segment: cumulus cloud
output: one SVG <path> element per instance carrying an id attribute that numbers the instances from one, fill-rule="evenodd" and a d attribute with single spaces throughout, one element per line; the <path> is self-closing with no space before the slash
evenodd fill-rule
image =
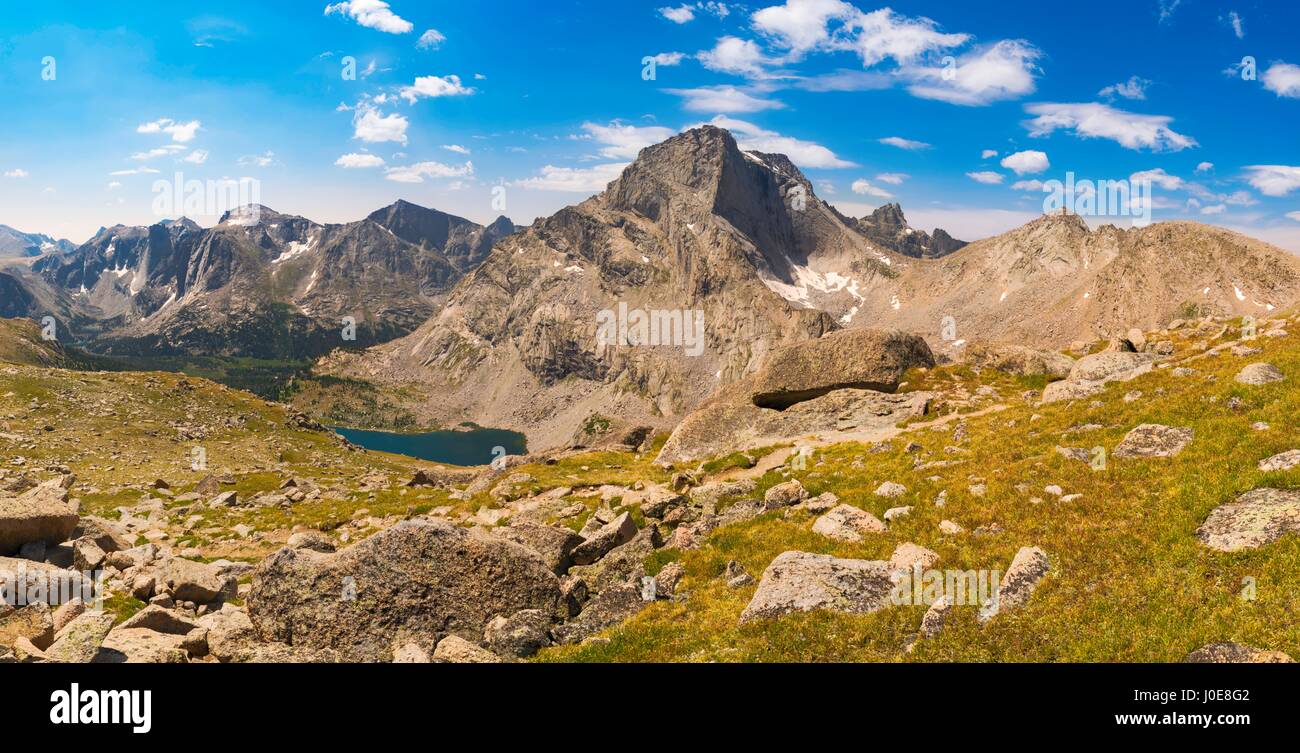
<path id="1" fill-rule="evenodd" d="M 437 50 L 447 38 L 439 31 L 431 28 L 422 33 L 415 46 L 419 49 L 430 50 Z"/>
<path id="2" fill-rule="evenodd" d="M 539 175 L 529 178 L 512 182 L 511 185 L 530 190 L 539 190 L 591 194 L 603 191 L 609 183 L 618 178 L 627 164 L 626 162 L 601 164 L 582 168 L 559 167 L 548 164 L 542 168 Z"/>
<path id="3" fill-rule="evenodd" d="M 207 161 L 209 154 L 207 150 L 198 149 L 193 151 L 185 157 L 183 161 L 191 164 L 202 165 Z"/>
<path id="4" fill-rule="evenodd" d="M 998 156 L 999 152 L 997 150 L 987 149 L 982 151 L 981 155 L 981 159 L 990 159 Z"/>
<path id="5" fill-rule="evenodd" d="M 757 77 L 765 74 L 765 67 L 772 63 L 762 52 L 760 47 L 753 41 L 731 36 L 719 38 L 713 49 L 698 53 L 696 57 L 705 68 L 718 72 L 734 74 L 750 77 Z"/>
<path id="6" fill-rule="evenodd" d="M 1211 171 L 1214 169 L 1214 164 L 1210 162 L 1206 161 L 1198 164 L 1194 170 L 1198 173 L 1203 173 Z"/>
<path id="7" fill-rule="evenodd" d="M 714 125 L 731 131 L 741 149 L 786 155 L 797 165 L 803 168 L 844 168 L 857 167 L 855 163 L 840 158 L 831 150 L 817 143 L 806 141 L 765 130 L 752 123 L 724 116 L 717 116 L 710 122 Z"/>
<path id="8" fill-rule="evenodd" d="M 1038 192 L 1042 192 L 1044 185 L 1042 181 L 1038 180 L 1022 180 L 1011 184 L 1010 188 L 1017 191 Z"/>
<path id="9" fill-rule="evenodd" d="M 931 148 L 931 144 L 919 141 L 911 140 L 897 136 L 892 136 L 879 139 L 879 143 L 910 151 L 921 150 Z"/>
<path id="10" fill-rule="evenodd" d="M 664 52 L 651 57 L 651 59 L 657 66 L 670 67 L 679 65 L 685 57 L 685 54 L 680 52 Z"/>
<path id="11" fill-rule="evenodd" d="M 612 159 L 633 159 L 644 148 L 665 140 L 673 135 L 674 131 L 670 128 L 655 126 L 637 127 L 616 122 L 604 125 L 587 122 L 582 127 L 587 137 L 604 146 L 599 151 L 600 156 Z"/>
<path id="12" fill-rule="evenodd" d="M 339 157 L 334 164 L 344 168 L 351 169 L 370 168 L 384 166 L 386 163 L 382 158 L 376 155 L 365 153 L 348 153 Z"/>
<path id="13" fill-rule="evenodd" d="M 909 177 L 907 174 L 899 173 L 883 173 L 876 175 L 875 180 L 892 185 L 900 185 Z"/>
<path id="14" fill-rule="evenodd" d="M 904 74 L 915 81 L 907 88 L 914 96 L 968 106 L 980 106 L 1033 93 L 1036 89 L 1035 74 L 1037 67 L 1035 60 L 1042 55 L 1035 47 L 1021 40 L 1004 40 L 993 45 L 966 54 L 956 59 L 955 65 L 920 66 L 905 70 Z"/>
<path id="15" fill-rule="evenodd" d="M 1033 137 L 1047 136 L 1061 129 L 1070 131 L 1080 138 L 1103 138 L 1115 141 L 1126 148 L 1134 150 L 1179 151 L 1199 145 L 1194 139 L 1174 131 L 1168 126 L 1174 118 L 1168 116 L 1144 115 L 1122 111 L 1101 103 L 1084 103 L 1072 104 L 1043 103 L 1026 105 L 1026 111 L 1035 117 L 1024 124 Z"/>
<path id="16" fill-rule="evenodd" d="M 406 132 L 410 122 L 404 117 L 398 114 L 383 115 L 380 111 L 369 107 L 358 110 L 354 117 L 354 138 L 368 143 L 395 142 L 404 145 L 408 143 Z"/>
<path id="17" fill-rule="evenodd" d="M 882 199 L 889 199 L 893 198 L 893 194 L 883 189 L 873 185 L 865 179 L 858 179 L 852 183 L 851 188 L 854 193 Z"/>
<path id="18" fill-rule="evenodd" d="M 678 24 L 685 24 L 695 19 L 694 8 L 691 4 L 685 4 L 675 7 L 663 7 L 656 9 L 659 15 L 668 20 Z"/>
<path id="19" fill-rule="evenodd" d="M 1286 196 L 1292 191 L 1300 187 L 1300 167 L 1294 166 L 1272 165 L 1253 165 L 1245 168 L 1247 172 L 1247 182 L 1257 190 L 1267 196 L 1276 197 Z"/>
<path id="20" fill-rule="evenodd" d="M 1300 211 L 1294 211 L 1286 214 L 1285 216 L 1294 221 L 1300 222 Z"/>
<path id="21" fill-rule="evenodd" d="M 1015 172 L 1018 176 L 1043 172 L 1049 168 L 1050 164 L 1047 154 L 1041 151 L 1028 150 L 1015 153 L 1008 156 L 1001 161 L 1001 166 Z"/>
<path id="22" fill-rule="evenodd" d="M 24 178 L 29 177 L 30 174 L 25 170 L 20 168 L 15 168 L 15 169 L 4 172 L 4 177 L 9 178 Z"/>
<path id="23" fill-rule="evenodd" d="M 1270 66 L 1264 73 L 1262 77 L 1262 82 L 1265 88 L 1281 97 L 1300 98 L 1300 66 L 1283 62 L 1279 62 Z"/>
<path id="24" fill-rule="evenodd" d="M 782 102 L 757 95 L 743 88 L 727 85 L 698 87 L 690 89 L 665 89 L 666 92 L 683 98 L 683 109 L 693 112 L 728 113 L 750 113 L 773 109 L 782 109 L 786 106 Z"/>
<path id="25" fill-rule="evenodd" d="M 472 162 L 467 162 L 460 166 L 448 165 L 434 161 L 427 161 L 405 166 L 398 166 L 387 168 L 385 172 L 385 178 L 391 181 L 405 183 L 423 183 L 426 178 L 430 179 L 453 178 L 470 176 L 474 174 Z"/>
<path id="26" fill-rule="evenodd" d="M 824 45 L 831 40 L 827 25 L 833 19 L 844 19 L 850 17 L 856 10 L 850 5 L 839 0 L 789 0 L 784 4 L 761 9 L 751 16 L 751 22 L 754 29 L 790 50 L 794 56 Z"/>
<path id="27" fill-rule="evenodd" d="M 163 118 L 137 126 L 137 132 L 143 134 L 155 134 L 164 133 L 170 136 L 174 142 L 186 143 L 192 140 L 201 126 L 201 122 L 197 120 L 181 123 L 167 118 Z"/>
<path id="28" fill-rule="evenodd" d="M 361 26 L 392 34 L 404 34 L 413 30 L 412 24 L 393 13 L 388 3 L 383 0 L 348 0 L 348 1 L 327 5 L 325 9 L 325 15 L 336 14 L 343 15 L 351 18 Z"/>
<path id="29" fill-rule="evenodd" d="M 1117 97 L 1133 100 L 1146 100 L 1146 90 L 1152 82 L 1134 75 L 1127 81 L 1108 86 L 1099 91 L 1098 95 L 1109 100 L 1113 100 Z"/>
<path id="30" fill-rule="evenodd" d="M 1185 183 L 1180 177 L 1169 174 L 1162 168 L 1153 169 L 1134 173 L 1130 176 L 1130 181 L 1137 183 L 1149 180 L 1154 184 L 1165 190 L 1172 191 L 1182 189 Z"/>
<path id="31" fill-rule="evenodd" d="M 423 98 L 434 98 L 450 96 L 467 96 L 475 93 L 475 88 L 464 86 L 458 75 L 449 75 L 444 77 L 436 76 L 423 76 L 417 78 L 412 86 L 403 87 L 400 91 L 400 95 L 409 102 L 413 103 Z"/>
<path id="32" fill-rule="evenodd" d="M 990 171 L 980 171 L 978 172 L 969 172 L 965 174 L 973 180 L 982 184 L 991 185 L 1001 184 L 1004 180 L 1004 176 L 998 173 Z"/>

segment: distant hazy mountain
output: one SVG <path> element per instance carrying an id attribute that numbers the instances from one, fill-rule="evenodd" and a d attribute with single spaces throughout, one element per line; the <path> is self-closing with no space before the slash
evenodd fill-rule
<path id="1" fill-rule="evenodd" d="M 72 251 L 76 245 L 66 240 L 56 239 L 46 235 L 37 233 L 24 233 L 6 225 L 0 225 L 0 258 L 25 257 L 33 257 L 48 253 Z"/>
<path id="2" fill-rule="evenodd" d="M 94 351 L 118 354 L 241 355 L 274 358 L 312 357 L 334 348 L 381 343 L 415 329 L 435 311 L 446 291 L 486 255 L 494 242 L 515 229 L 504 217 L 488 227 L 401 201 L 361 221 L 338 225 L 324 225 L 262 207 L 244 207 L 226 214 L 217 226 L 206 230 L 186 218 L 164 221 L 149 227 L 116 226 L 102 229 L 90 241 L 71 251 L 40 258 L 32 264 L 33 277 L 22 280 L 30 295 L 42 299 L 40 287 L 48 287 L 47 295 L 69 299 L 67 315 L 82 323 L 72 330 Z M 345 321 L 355 321 L 355 340 L 345 339 Z"/>
<path id="3" fill-rule="evenodd" d="M 899 204 L 891 203 L 880 207 L 870 215 L 856 221 L 857 228 L 870 239 L 881 246 L 913 258 L 941 258 L 965 246 L 967 242 L 954 239 L 942 229 L 936 229 L 933 236 L 910 227 Z"/>

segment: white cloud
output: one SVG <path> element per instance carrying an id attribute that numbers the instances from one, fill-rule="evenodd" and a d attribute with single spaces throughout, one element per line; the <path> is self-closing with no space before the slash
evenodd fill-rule
<path id="1" fill-rule="evenodd" d="M 1001 184 L 1004 180 L 1004 176 L 998 173 L 990 171 L 980 171 L 978 172 L 970 172 L 966 173 L 967 176 L 979 183 L 989 185 Z"/>
<path id="2" fill-rule="evenodd" d="M 1038 192 L 1042 192 L 1044 184 L 1039 180 L 1022 180 L 1012 184 L 1010 188 L 1017 191 Z"/>
<path id="3" fill-rule="evenodd" d="M 200 121 L 195 120 L 184 123 L 180 123 L 167 118 L 163 118 L 137 126 L 137 132 L 143 134 L 153 134 L 164 133 L 170 135 L 173 141 L 180 143 L 186 143 L 192 140 L 201 126 Z"/>
<path id="4" fill-rule="evenodd" d="M 470 150 L 468 148 L 461 145 L 451 144 L 446 144 L 441 146 L 445 150 L 464 155 L 470 154 Z"/>
<path id="5" fill-rule="evenodd" d="M 275 164 L 274 152 L 268 151 L 260 155 L 249 155 L 241 156 L 236 163 L 241 166 L 263 167 L 267 167 Z"/>
<path id="6" fill-rule="evenodd" d="M 1294 211 L 1286 214 L 1285 216 L 1297 222 L 1300 222 L 1300 211 Z"/>
<path id="7" fill-rule="evenodd" d="M 400 90 L 400 95 L 409 102 L 413 103 L 422 98 L 434 98 L 448 96 L 467 96 L 475 93 L 475 88 L 463 86 L 458 75 L 449 75 L 444 77 L 434 76 L 426 76 L 418 77 L 412 86 L 404 87 Z"/>
<path id="8" fill-rule="evenodd" d="M 144 167 L 114 171 L 109 173 L 110 176 L 127 176 L 141 174 L 156 174 L 160 172 L 154 168 Z"/>
<path id="9" fill-rule="evenodd" d="M 932 145 L 924 142 L 911 140 L 896 136 L 892 136 L 879 139 L 879 143 L 890 146 L 893 146 L 902 149 L 912 151 L 931 148 Z"/>
<path id="10" fill-rule="evenodd" d="M 177 144 L 173 144 L 141 152 L 135 153 L 131 155 L 130 159 L 134 161 L 146 161 L 169 155 L 176 152 L 186 150 L 185 146 Z"/>
<path id="11" fill-rule="evenodd" d="M 941 66 L 917 67 L 903 71 L 915 81 L 908 88 L 909 92 L 920 98 L 938 100 L 958 105 L 981 106 L 997 101 L 1016 98 L 1030 94 L 1036 90 L 1035 75 L 1037 68 L 1035 61 L 1042 55 L 1034 46 L 1021 40 L 1003 40 L 991 46 L 973 51 L 958 58 L 955 67 Z"/>
<path id="12" fill-rule="evenodd" d="M 847 18 L 857 11 L 852 6 L 839 0 L 789 0 L 785 4 L 763 8 L 750 16 L 753 28 L 797 55 L 825 44 L 831 39 L 826 26 L 830 20 Z"/>
<path id="13" fill-rule="evenodd" d="M 683 109 L 693 112 L 728 113 L 749 113 L 772 109 L 782 109 L 786 106 L 781 102 L 756 96 L 743 89 L 728 85 L 699 87 L 691 89 L 666 89 L 665 92 L 684 98 Z"/>
<path id="14" fill-rule="evenodd" d="M 892 59 L 900 66 L 912 63 L 926 53 L 964 45 L 971 37 L 966 34 L 947 34 L 936 31 L 936 23 L 926 18 L 908 18 L 885 8 L 866 14 L 859 13 L 846 24 L 850 31 L 857 33 L 848 46 L 856 51 L 861 58 L 864 66 L 870 67 L 886 59 Z"/>
<path id="15" fill-rule="evenodd" d="M 753 41 L 731 36 L 719 38 L 713 49 L 698 53 L 696 57 L 706 69 L 720 72 L 754 77 L 764 75 L 764 67 L 772 62 L 762 54 L 760 47 Z"/>
<path id="16" fill-rule="evenodd" d="M 670 67 L 679 65 L 685 57 L 685 54 L 680 52 L 667 52 L 660 53 L 652 57 L 653 62 L 658 66 Z"/>
<path id="17" fill-rule="evenodd" d="M 1266 196 L 1279 197 L 1287 195 L 1292 191 L 1300 187 L 1300 167 L 1276 165 L 1256 165 L 1246 167 L 1247 173 L 1247 182 Z"/>
<path id="18" fill-rule="evenodd" d="M 1115 141 L 1126 148 L 1134 150 L 1149 149 L 1153 151 L 1179 151 L 1199 145 L 1194 139 L 1168 128 L 1173 119 L 1168 116 L 1144 115 L 1122 111 L 1100 103 L 1059 104 L 1052 103 L 1026 105 L 1026 111 L 1038 117 L 1024 123 L 1031 136 L 1039 137 L 1049 135 L 1059 129 L 1071 130 L 1078 138 L 1103 138 Z"/>
<path id="19" fill-rule="evenodd" d="M 601 125 L 588 122 L 582 126 L 588 137 L 603 145 L 599 152 L 600 156 L 612 159 L 634 159 L 643 148 L 663 141 L 675 134 L 671 128 L 655 126 L 637 127 L 616 122 L 605 125 Z"/>
<path id="20" fill-rule="evenodd" d="M 676 7 L 662 7 L 657 10 L 658 14 L 668 20 L 678 24 L 685 24 L 695 19 L 693 6 L 686 4 Z"/>
<path id="21" fill-rule="evenodd" d="M 855 163 L 841 159 L 831 150 L 821 145 L 765 130 L 751 123 L 719 115 L 711 121 L 713 125 L 730 130 L 741 149 L 783 154 L 801 168 L 844 168 L 857 167 Z"/>
<path id="22" fill-rule="evenodd" d="M 382 158 L 376 155 L 364 153 L 348 153 L 339 157 L 334 164 L 343 168 L 352 169 L 380 167 L 386 164 Z"/>
<path id="23" fill-rule="evenodd" d="M 1027 174 L 1041 173 L 1049 168 L 1050 164 L 1047 154 L 1041 151 L 1028 150 L 1015 153 L 1008 156 L 1001 161 L 1001 166 L 1013 171 L 1019 176 Z"/>
<path id="24" fill-rule="evenodd" d="M 23 169 L 18 168 L 4 172 L 4 177 L 9 178 L 24 178 L 29 177 L 29 173 Z"/>
<path id="25" fill-rule="evenodd" d="M 1226 205 L 1219 204 L 1217 205 L 1206 206 L 1200 209 L 1200 214 L 1205 215 L 1215 215 L 1224 213 L 1227 209 Z"/>
<path id="26" fill-rule="evenodd" d="M 433 161 L 427 161 L 407 166 L 391 167 L 384 172 L 387 180 L 404 183 L 423 183 L 426 178 L 433 179 L 473 176 L 474 172 L 472 163 L 468 162 L 460 166 L 448 165 Z"/>
<path id="27" fill-rule="evenodd" d="M 1146 90 L 1152 82 L 1134 75 L 1127 81 L 1108 86 L 1099 91 L 1098 96 L 1113 100 L 1116 96 L 1132 100 L 1146 100 Z"/>
<path id="28" fill-rule="evenodd" d="M 894 198 L 891 193 L 883 189 L 873 185 L 868 181 L 864 179 L 858 179 L 853 182 L 851 186 L 852 191 L 857 194 L 871 196 L 876 198 L 885 199 Z"/>
<path id="29" fill-rule="evenodd" d="M 406 132 L 410 122 L 404 117 L 398 114 L 383 115 L 377 110 L 370 108 L 365 108 L 357 112 L 354 118 L 354 138 L 368 143 L 389 142 L 395 142 L 406 146 L 407 140 Z"/>
<path id="30" fill-rule="evenodd" d="M 1238 39 L 1244 39 L 1245 35 L 1244 24 L 1243 18 L 1235 11 L 1230 11 L 1228 15 L 1228 21 L 1232 28 L 1235 35 Z"/>
<path id="31" fill-rule="evenodd" d="M 1263 84 L 1265 88 L 1281 97 L 1300 98 L 1300 66 L 1283 62 L 1273 64 L 1263 75 Z"/>
<path id="32" fill-rule="evenodd" d="M 1183 0 L 1158 0 L 1159 19 L 1161 23 L 1165 23 L 1169 21 Z"/>
<path id="33" fill-rule="evenodd" d="M 883 173 L 876 175 L 875 180 L 892 185 L 900 185 L 909 177 L 907 174 L 899 173 Z"/>
<path id="34" fill-rule="evenodd" d="M 350 0 L 325 7 L 325 15 L 336 13 L 350 17 L 362 26 L 393 34 L 403 34 L 412 31 L 413 25 L 392 12 L 388 3 L 381 0 Z"/>
<path id="35" fill-rule="evenodd" d="M 985 160 L 997 157 L 999 154 L 998 150 L 987 149 L 982 151 L 981 155 L 981 159 L 985 159 Z"/>
<path id="36" fill-rule="evenodd" d="M 1203 173 L 1211 171 L 1214 169 L 1214 164 L 1207 161 L 1199 163 L 1195 169 L 1196 173 Z"/>
<path id="37" fill-rule="evenodd" d="M 1130 182 L 1141 182 L 1149 180 L 1154 184 L 1165 190 L 1170 191 L 1178 190 L 1184 187 L 1184 182 L 1180 177 L 1169 174 L 1162 168 L 1154 169 L 1133 173 L 1130 177 Z"/>
<path id="38" fill-rule="evenodd" d="M 203 164 L 207 161 L 209 154 L 208 150 L 203 150 L 194 150 L 182 160 L 187 163 L 199 165 Z"/>
<path id="39" fill-rule="evenodd" d="M 603 191 L 609 183 L 618 178 L 628 163 L 607 163 L 584 168 L 571 168 L 548 165 L 542 168 L 539 176 L 512 182 L 511 184 L 525 189 L 592 194 Z"/>
<path id="40" fill-rule="evenodd" d="M 106 185 L 107 190 L 115 190 L 121 187 L 122 183 L 118 181 L 111 181 Z"/>
<path id="41" fill-rule="evenodd" d="M 417 49 L 432 50 L 437 50 L 447 38 L 439 31 L 431 28 L 422 33 L 416 44 Z"/>

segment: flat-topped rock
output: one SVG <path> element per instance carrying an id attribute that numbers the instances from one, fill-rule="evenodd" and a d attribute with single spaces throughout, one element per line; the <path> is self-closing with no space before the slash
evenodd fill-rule
<path id="1" fill-rule="evenodd" d="M 1261 488 L 1244 493 L 1233 502 L 1215 508 L 1197 531 L 1198 538 L 1207 546 L 1218 551 L 1231 552 L 1256 548 L 1273 542 L 1287 533 L 1300 530 L 1300 490 L 1287 490 Z"/>
<path id="2" fill-rule="evenodd" d="M 890 604 L 890 595 L 894 586 L 891 577 L 893 570 L 887 562 L 835 558 L 831 556 L 789 550 L 780 555 L 765 569 L 756 592 L 740 618 L 742 623 L 760 619 L 769 619 L 796 612 L 823 610 L 854 614 L 863 614 L 876 611 Z"/>
<path id="3" fill-rule="evenodd" d="M 1116 458 L 1134 458 L 1171 457 L 1180 454 L 1194 438 L 1194 431 L 1190 428 L 1178 428 L 1155 424 L 1143 424 L 1131 430 L 1111 454 Z"/>

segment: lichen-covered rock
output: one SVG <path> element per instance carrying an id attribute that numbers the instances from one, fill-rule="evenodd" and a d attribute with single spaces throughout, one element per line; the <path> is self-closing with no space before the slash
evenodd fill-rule
<path id="1" fill-rule="evenodd" d="M 532 608 L 555 614 L 560 603 L 559 579 L 539 556 L 518 544 L 437 521 L 420 519 L 404 522 L 332 555 L 284 548 L 259 564 L 247 601 L 248 614 L 261 639 L 299 646 L 336 649 L 343 656 L 361 660 L 386 661 L 391 659 L 391 645 L 399 631 L 430 644 L 452 633 L 479 638 L 492 617 Z"/>
<path id="2" fill-rule="evenodd" d="M 71 475 L 45 482 L 16 496 L 0 496 L 0 556 L 17 553 L 23 545 L 33 542 L 42 542 L 53 545 L 61 543 L 69 539 L 79 523 L 78 507 L 69 499 L 69 490 L 74 480 Z"/>
<path id="3" fill-rule="evenodd" d="M 1238 383 L 1255 386 L 1278 382 L 1285 380 L 1285 374 L 1275 366 L 1267 363 L 1256 363 L 1248 366 L 1241 370 L 1235 379 Z"/>
<path id="4" fill-rule="evenodd" d="M 526 547 L 537 553 L 557 575 L 565 572 L 570 567 L 572 551 L 584 542 L 582 537 L 567 528 L 537 524 L 521 523 L 492 529 L 492 533 L 499 537 Z"/>
<path id="5" fill-rule="evenodd" d="M 1180 428 L 1154 424 L 1142 424 L 1131 430 L 1113 452 L 1112 456 L 1116 458 L 1134 458 L 1171 457 L 1180 454 L 1194 438 L 1194 431 L 1190 428 Z"/>
<path id="6" fill-rule="evenodd" d="M 1300 450 L 1290 450 L 1260 461 L 1258 465 L 1259 470 L 1267 472 L 1285 471 L 1300 466 Z"/>
<path id="7" fill-rule="evenodd" d="M 1242 494 L 1236 501 L 1216 507 L 1197 531 L 1198 538 L 1207 546 L 1218 551 L 1231 552 L 1256 548 L 1271 543 L 1289 532 L 1300 531 L 1300 491 L 1260 488 Z"/>
<path id="8" fill-rule="evenodd" d="M 637 535 L 637 526 L 628 513 L 623 513 L 588 536 L 571 551 L 571 560 L 576 565 L 588 565 L 595 562 L 617 547 L 630 541 Z"/>
<path id="9" fill-rule="evenodd" d="M 887 529 L 886 525 L 870 513 L 843 503 L 817 519 L 812 528 L 813 532 L 837 540 L 849 542 L 860 542 L 869 534 L 884 533 Z"/>
<path id="10" fill-rule="evenodd" d="M 889 604 L 890 593 L 893 589 L 892 569 L 887 562 L 844 559 L 813 553 L 790 551 L 777 556 L 765 570 L 755 594 L 741 616 L 741 622 L 774 618 L 790 613 L 824 610 L 855 614 L 874 612 Z"/>
<path id="11" fill-rule="evenodd" d="M 83 613 L 66 626 L 59 634 L 54 642 L 45 652 L 48 661 L 63 663 L 90 663 L 98 654 L 103 643 L 113 627 L 113 619 L 111 615 L 99 613 Z"/>
<path id="12" fill-rule="evenodd" d="M 1019 609 L 1028 602 L 1039 582 L 1051 569 L 1049 558 L 1043 550 L 1037 547 L 1022 547 L 1017 553 L 1004 575 L 998 589 L 994 602 L 983 607 L 979 615 L 980 622 L 986 621 L 999 614 Z"/>
<path id="13" fill-rule="evenodd" d="M 764 505 L 766 509 L 772 510 L 797 504 L 808 497 L 808 493 L 799 480 L 791 480 L 774 486 L 768 489 L 764 496 Z"/>
<path id="14" fill-rule="evenodd" d="M 1044 375 L 1052 379 L 1062 379 L 1068 376 L 1075 363 L 1074 359 L 1060 353 L 1015 345 L 987 342 L 970 342 L 962 349 L 961 362 L 976 368 L 989 369 L 1015 375 L 1026 376 Z"/>

